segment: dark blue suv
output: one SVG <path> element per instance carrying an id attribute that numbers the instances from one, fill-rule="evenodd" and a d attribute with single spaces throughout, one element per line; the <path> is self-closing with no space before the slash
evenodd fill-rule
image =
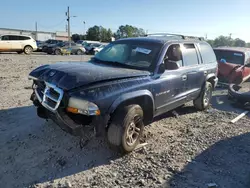
<path id="1" fill-rule="evenodd" d="M 37 108 L 37 113 L 40 118 L 51 119 L 55 122 L 64 130 L 74 135 L 82 136 L 86 133 L 85 129 L 92 127 L 98 135 L 106 135 L 109 143 L 112 147 L 123 152 L 130 152 L 136 147 L 143 133 L 144 125 L 151 123 L 154 117 L 178 107 L 185 103 L 193 100 L 195 107 L 200 110 L 208 109 L 213 90 L 217 83 L 217 63 L 215 55 L 210 45 L 200 38 L 181 36 L 183 35 L 161 34 L 156 34 L 143 37 L 122 39 L 112 42 L 99 52 L 88 62 L 80 62 L 74 63 L 66 62 L 40 66 L 34 70 L 29 74 L 29 78 L 34 80 L 31 99 Z"/>

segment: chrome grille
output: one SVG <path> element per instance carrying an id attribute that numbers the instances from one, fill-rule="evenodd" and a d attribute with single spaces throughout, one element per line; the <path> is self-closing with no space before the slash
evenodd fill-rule
<path id="1" fill-rule="evenodd" d="M 39 100 L 44 107 L 51 111 L 56 111 L 59 106 L 63 96 L 63 90 L 59 88 L 52 84 L 45 82 L 45 87 L 44 91 L 42 88 L 37 87 L 35 90 L 35 92 Z"/>

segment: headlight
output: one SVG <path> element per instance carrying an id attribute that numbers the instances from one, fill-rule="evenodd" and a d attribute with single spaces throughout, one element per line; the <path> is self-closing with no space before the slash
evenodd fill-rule
<path id="1" fill-rule="evenodd" d="M 72 97 L 69 100 L 67 110 L 69 112 L 77 114 L 82 114 L 91 116 L 92 115 L 100 115 L 100 111 L 97 105 L 91 102 L 85 100 L 79 99 Z"/>

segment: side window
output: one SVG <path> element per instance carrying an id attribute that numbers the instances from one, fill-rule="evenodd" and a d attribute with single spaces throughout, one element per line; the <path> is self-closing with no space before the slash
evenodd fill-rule
<path id="1" fill-rule="evenodd" d="M 214 52 L 211 46 L 205 43 L 199 43 L 200 52 L 203 63 L 212 63 L 216 62 L 216 57 Z"/>
<path id="2" fill-rule="evenodd" d="M 187 44 L 183 44 L 183 48 L 182 50 L 183 56 L 184 66 L 188 66 L 197 65 L 199 64 L 198 57 L 198 55 L 194 44 L 189 43 Z"/>
<path id="3" fill-rule="evenodd" d="M 164 64 L 166 69 L 169 70 L 174 70 L 179 68 L 183 66 L 183 61 L 181 49 L 179 44 L 173 44 L 169 46 L 164 58 Z"/>
<path id="4" fill-rule="evenodd" d="M 2 40 L 5 41 L 6 41 L 10 40 L 8 35 L 4 35 L 6 36 L 2 36 Z"/>
<path id="5" fill-rule="evenodd" d="M 19 37 L 20 36 L 10 35 L 9 38 L 9 40 L 16 41 L 16 40 L 20 40 Z"/>
<path id="6" fill-rule="evenodd" d="M 76 44 L 75 43 L 71 43 L 71 46 L 76 46 Z"/>
<path id="7" fill-rule="evenodd" d="M 23 36 L 19 36 L 19 40 L 29 40 L 31 38 L 29 37 Z"/>

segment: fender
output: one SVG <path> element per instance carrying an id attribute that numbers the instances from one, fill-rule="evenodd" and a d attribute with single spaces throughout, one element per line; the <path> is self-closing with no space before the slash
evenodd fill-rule
<path id="1" fill-rule="evenodd" d="M 207 75 L 206 80 L 207 82 L 209 79 L 213 79 L 214 84 L 213 82 L 213 87 L 214 89 L 217 85 L 218 81 L 218 79 L 215 73 L 211 73 Z"/>
<path id="2" fill-rule="evenodd" d="M 213 77 L 216 78 L 216 77 L 215 73 L 209 73 L 206 77 L 206 81 Z"/>
<path id="3" fill-rule="evenodd" d="M 150 97 L 151 101 L 152 99 L 153 107 L 153 111 L 155 108 L 154 99 L 152 93 L 148 90 L 138 90 L 140 91 L 135 91 L 123 94 L 118 98 L 114 101 L 108 110 L 108 114 L 110 114 L 114 112 L 115 110 L 121 103 L 126 101 L 127 100 L 132 99 L 138 97 L 146 96 Z"/>

